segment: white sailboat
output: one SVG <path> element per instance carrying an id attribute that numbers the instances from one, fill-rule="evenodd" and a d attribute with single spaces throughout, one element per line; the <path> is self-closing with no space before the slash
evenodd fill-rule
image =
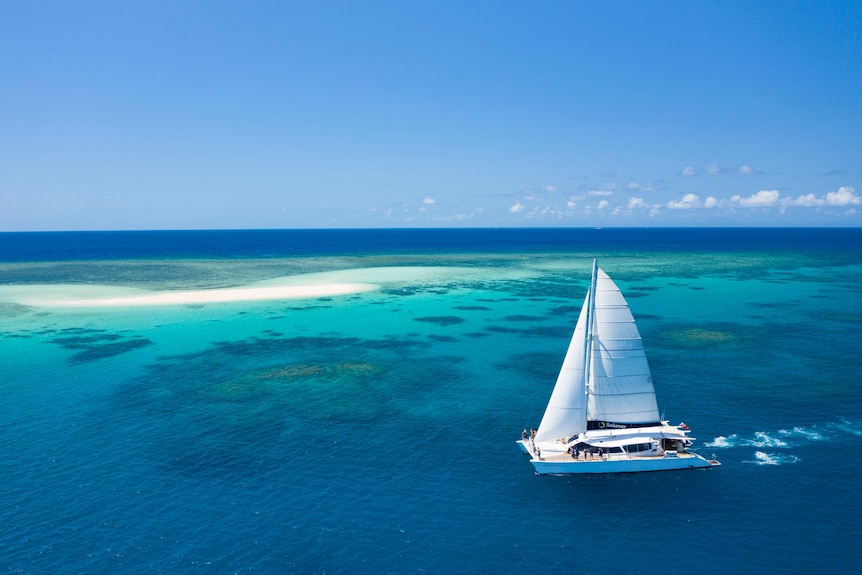
<path id="1" fill-rule="evenodd" d="M 530 457 L 537 474 L 614 473 L 704 468 L 720 465 L 717 460 L 709 460 L 689 450 L 694 439 L 685 423 L 674 426 L 660 419 L 652 378 L 640 335 L 627 303 L 618 287 L 594 260 L 590 286 L 558 378 L 540 425 L 535 432 L 523 433 L 519 445 Z"/>

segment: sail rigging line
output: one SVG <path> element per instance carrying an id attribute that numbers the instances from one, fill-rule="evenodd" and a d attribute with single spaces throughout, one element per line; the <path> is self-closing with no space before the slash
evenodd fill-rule
<path id="1" fill-rule="evenodd" d="M 596 323 L 596 318 L 595 309 L 598 273 L 597 258 L 593 262 L 589 292 L 589 300 L 587 319 L 587 326 L 585 332 L 584 371 L 583 375 L 584 383 L 584 422 L 589 419 L 589 396 L 591 388 L 591 378 L 593 347 L 593 343 L 595 339 Z"/>

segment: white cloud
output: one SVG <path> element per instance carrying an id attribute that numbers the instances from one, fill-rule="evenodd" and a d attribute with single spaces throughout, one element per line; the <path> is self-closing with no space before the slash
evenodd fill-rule
<path id="1" fill-rule="evenodd" d="M 679 201 L 669 201 L 666 206 L 671 209 L 692 209 L 701 207 L 701 203 L 699 197 L 692 193 L 684 195 Z"/>
<path id="2" fill-rule="evenodd" d="M 627 189 L 636 190 L 646 191 L 650 191 L 655 190 L 653 186 L 649 184 L 641 184 L 637 182 L 631 182 L 625 186 Z"/>
<path id="3" fill-rule="evenodd" d="M 538 187 L 529 197 L 522 194 L 516 199 L 509 199 L 508 213 L 526 219 L 571 221 L 583 215 L 627 216 L 644 218 L 648 215 L 652 217 L 679 218 L 687 211 L 707 215 L 702 210 L 709 210 L 714 216 L 726 211 L 731 214 L 735 211 L 746 209 L 774 210 L 776 216 L 790 209 L 815 208 L 822 214 L 855 216 L 862 211 L 862 194 L 858 194 L 852 186 L 844 186 L 819 195 L 805 194 L 797 197 L 783 196 L 778 189 L 763 189 L 747 195 L 703 196 L 696 193 L 683 193 L 677 198 L 661 200 L 651 199 L 649 192 L 639 193 L 648 187 L 626 178 L 617 189 L 631 191 L 620 197 L 613 189 L 604 185 L 573 195 L 563 196 L 559 189 L 550 196 L 549 186 Z M 720 171 L 728 175 L 746 172 L 741 167 Z M 420 212 L 426 207 L 430 209 L 432 198 L 426 198 Z M 387 217 L 406 216 L 397 211 L 386 213 Z M 545 196 L 542 202 L 532 196 L 540 194 Z"/>
<path id="4" fill-rule="evenodd" d="M 844 186 L 833 192 L 828 192 L 825 196 L 819 197 L 812 193 L 801 195 L 794 199 L 789 198 L 782 200 L 782 207 L 793 206 L 809 207 L 830 206 L 845 206 L 862 204 L 862 197 L 855 194 L 855 188 L 848 186 Z"/>
<path id="5" fill-rule="evenodd" d="M 545 191 L 550 192 L 552 193 L 557 191 L 558 189 L 557 187 L 552 185 L 548 185 L 543 188 Z"/>
<path id="6" fill-rule="evenodd" d="M 436 203 L 435 199 L 430 197 L 427 197 L 422 200 L 422 202 L 423 204 L 428 205 L 433 205 Z"/>
<path id="7" fill-rule="evenodd" d="M 807 207 L 820 206 L 825 204 L 825 200 L 817 197 L 812 193 L 808 194 L 799 196 L 795 199 L 789 199 L 785 201 L 786 205 L 795 206 L 802 206 Z"/>
<path id="8" fill-rule="evenodd" d="M 740 165 L 736 168 L 732 168 L 720 165 L 716 162 L 709 162 L 699 173 L 698 169 L 690 165 L 684 167 L 680 174 L 684 176 L 696 176 L 700 174 L 711 176 L 726 174 L 748 175 L 756 173 L 750 165 L 744 164 Z"/>
<path id="9" fill-rule="evenodd" d="M 836 206 L 857 205 L 862 203 L 862 198 L 861 198 L 855 194 L 855 188 L 848 186 L 844 186 L 835 192 L 830 192 L 826 194 L 825 199 L 826 204 L 832 206 Z"/>
<path id="10" fill-rule="evenodd" d="M 518 213 L 524 210 L 525 206 L 519 202 L 516 202 L 515 204 L 510 207 L 508 211 L 513 214 Z"/>
<path id="11" fill-rule="evenodd" d="M 556 207 L 546 206 L 540 210 L 538 208 L 531 213 L 531 217 L 535 216 L 539 216 L 545 218 L 554 217 L 552 218 L 560 219 L 564 216 L 564 212 L 560 209 Z"/>
<path id="12" fill-rule="evenodd" d="M 566 202 L 566 206 L 568 209 L 572 209 L 576 207 L 585 200 L 585 196 L 577 196 L 573 195 L 568 198 Z"/>
<path id="13" fill-rule="evenodd" d="M 742 207 L 769 207 L 774 205 L 778 202 L 780 193 L 776 190 L 762 190 L 746 198 L 744 198 L 739 195 L 735 195 L 730 198 L 730 201 L 737 204 Z"/>

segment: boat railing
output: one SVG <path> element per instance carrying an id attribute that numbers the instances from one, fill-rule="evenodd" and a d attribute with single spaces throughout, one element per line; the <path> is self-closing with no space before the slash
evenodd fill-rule
<path id="1" fill-rule="evenodd" d="M 633 460 L 638 459 L 661 458 L 668 457 L 672 458 L 687 457 L 693 457 L 693 454 L 686 452 L 666 451 L 658 454 L 638 455 L 625 452 L 621 453 L 616 453 L 590 454 L 580 453 L 577 458 L 573 458 L 570 454 L 559 454 L 560 459 L 564 455 L 573 461 L 582 462 L 620 460 Z"/>

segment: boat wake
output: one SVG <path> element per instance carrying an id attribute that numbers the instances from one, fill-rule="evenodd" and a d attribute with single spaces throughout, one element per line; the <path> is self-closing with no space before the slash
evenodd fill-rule
<path id="1" fill-rule="evenodd" d="M 755 451 L 755 461 L 745 461 L 745 463 L 754 463 L 758 465 L 780 465 L 788 463 L 795 463 L 799 461 L 799 457 L 788 454 L 770 454 L 760 451 Z"/>
<path id="2" fill-rule="evenodd" d="M 797 463 L 801 460 L 795 455 L 779 452 L 766 452 L 761 449 L 775 449 L 784 450 L 820 442 L 838 440 L 847 436 L 862 437 L 862 427 L 845 420 L 838 422 L 831 422 L 823 425 L 799 426 L 788 429 L 780 429 L 776 431 L 757 431 L 751 436 L 742 436 L 735 434 L 728 436 L 718 436 L 710 442 L 704 443 L 706 447 L 722 449 L 726 448 L 749 447 L 759 448 L 754 452 L 754 459 L 743 462 L 761 465 L 777 465 Z"/>

